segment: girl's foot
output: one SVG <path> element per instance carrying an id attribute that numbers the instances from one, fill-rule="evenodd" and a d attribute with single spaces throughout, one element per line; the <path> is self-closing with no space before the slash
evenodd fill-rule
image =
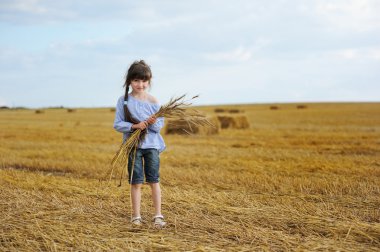
<path id="1" fill-rule="evenodd" d="M 141 226 L 142 224 L 142 218 L 140 217 L 133 217 L 131 220 L 132 225 L 135 226 Z"/>
<path id="2" fill-rule="evenodd" d="M 155 215 L 157 216 L 153 217 L 153 225 L 155 228 L 160 229 L 166 226 L 166 222 L 164 221 L 164 217 L 161 215 Z"/>

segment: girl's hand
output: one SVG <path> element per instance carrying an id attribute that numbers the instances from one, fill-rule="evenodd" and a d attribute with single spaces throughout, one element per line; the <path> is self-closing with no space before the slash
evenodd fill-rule
<path id="1" fill-rule="evenodd" d="M 149 117 L 146 122 L 150 125 L 156 123 L 157 119 L 154 115 L 150 117 Z"/>
<path id="2" fill-rule="evenodd" d="M 143 121 L 137 124 L 133 124 L 132 127 L 134 129 L 138 129 L 143 130 L 147 128 L 148 124 L 146 121 Z"/>

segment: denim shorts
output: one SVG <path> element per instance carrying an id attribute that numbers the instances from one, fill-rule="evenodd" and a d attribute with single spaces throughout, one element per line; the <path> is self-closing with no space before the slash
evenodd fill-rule
<path id="1" fill-rule="evenodd" d="M 137 149 L 134 164 L 132 184 L 143 184 L 144 180 L 144 174 L 145 176 L 145 181 L 148 183 L 159 183 L 159 165 L 160 167 L 159 151 L 156 149 Z M 129 156 L 128 163 L 128 180 L 130 184 L 131 182 L 132 165 L 133 159 L 133 150 Z"/>

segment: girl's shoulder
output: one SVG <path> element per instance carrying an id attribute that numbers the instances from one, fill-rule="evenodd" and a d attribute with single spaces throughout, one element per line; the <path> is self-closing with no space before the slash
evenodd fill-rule
<path id="1" fill-rule="evenodd" d="M 155 106 L 160 106 L 159 101 L 153 96 L 149 94 L 148 93 L 146 99 L 142 100 L 136 98 L 130 94 L 128 96 L 128 100 L 130 100 L 134 103 L 142 103 L 150 106 L 157 107 Z M 124 100 L 124 96 L 120 98 Z M 130 98 L 132 99 L 129 99 Z"/>
<path id="2" fill-rule="evenodd" d="M 121 104 L 124 103 L 124 95 L 123 95 L 119 97 L 117 101 L 118 105 L 120 102 Z"/>
<path id="3" fill-rule="evenodd" d="M 159 101 L 153 96 L 149 94 L 148 95 L 147 99 L 148 101 L 149 102 L 153 104 L 159 104 Z"/>

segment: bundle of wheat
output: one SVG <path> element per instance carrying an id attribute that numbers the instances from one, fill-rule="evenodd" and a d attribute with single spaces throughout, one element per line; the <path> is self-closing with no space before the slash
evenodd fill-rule
<path id="1" fill-rule="evenodd" d="M 196 127 L 214 127 L 214 126 L 205 115 L 194 109 L 189 108 L 192 104 L 190 101 L 198 97 L 199 96 L 194 96 L 189 100 L 185 100 L 185 94 L 177 98 L 173 98 L 165 105 L 161 106 L 158 112 L 153 115 L 156 117 L 175 118 L 177 123 L 182 125 L 186 124 L 191 133 Z M 121 168 L 120 177 L 120 184 L 126 173 L 127 168 L 128 164 L 128 157 L 132 152 L 135 157 L 135 153 L 140 141 L 140 136 L 142 132 L 139 128 L 130 135 L 126 141 L 122 144 L 117 152 L 111 162 L 112 166 L 106 173 L 106 177 L 112 178 L 115 168 L 119 167 Z M 134 158 L 132 162 L 132 167 L 134 167 Z M 130 176 L 133 177 L 133 168 Z"/>
<path id="2" fill-rule="evenodd" d="M 224 129 L 228 128 L 239 129 L 244 129 L 249 128 L 249 123 L 246 116 L 233 116 L 235 117 L 229 116 L 218 116 L 218 119 L 221 125 L 221 128 Z"/>

